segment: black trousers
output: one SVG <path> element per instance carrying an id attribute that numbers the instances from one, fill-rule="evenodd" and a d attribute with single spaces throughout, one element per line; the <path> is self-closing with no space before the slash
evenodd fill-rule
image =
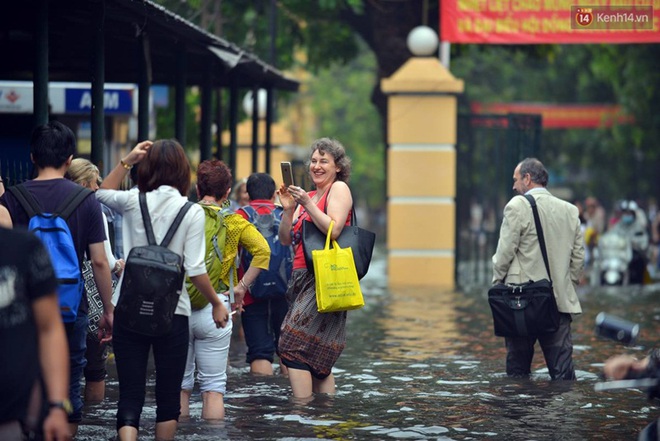
<path id="1" fill-rule="evenodd" d="M 531 365 L 534 354 L 534 346 L 537 340 L 541 346 L 549 373 L 553 380 L 576 380 L 572 357 L 573 347 L 571 333 L 571 326 L 572 318 L 570 314 L 560 313 L 560 323 L 559 328 L 555 333 L 529 337 L 504 338 L 507 350 L 506 367 L 507 376 L 524 377 L 531 375 Z"/>
<path id="2" fill-rule="evenodd" d="M 158 337 L 143 336 L 116 325 L 113 330 L 113 343 L 119 386 L 119 398 L 117 416 L 117 429 L 126 426 L 131 426 L 139 429 L 140 418 L 146 395 L 147 372 L 150 349 L 153 351 L 156 377 L 155 391 L 156 401 L 156 422 L 178 420 L 180 412 L 180 391 L 186 364 L 188 345 L 188 316 L 174 315 L 172 329 L 168 334 Z"/>

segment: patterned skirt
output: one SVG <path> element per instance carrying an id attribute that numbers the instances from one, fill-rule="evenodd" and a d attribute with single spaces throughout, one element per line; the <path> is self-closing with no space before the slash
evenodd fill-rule
<path id="1" fill-rule="evenodd" d="M 288 312 L 282 324 L 278 347 L 278 354 L 285 362 L 290 361 L 299 364 L 306 365 L 314 376 L 318 378 L 325 378 L 330 374 L 333 366 L 345 348 L 346 338 L 345 328 L 347 315 L 346 311 L 331 313 L 318 313 L 317 308 L 314 276 L 305 269 L 293 271 L 286 295 L 289 306 Z"/>

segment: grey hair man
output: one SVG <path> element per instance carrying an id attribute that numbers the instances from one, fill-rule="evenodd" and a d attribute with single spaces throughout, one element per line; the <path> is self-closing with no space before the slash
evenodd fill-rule
<path id="1" fill-rule="evenodd" d="M 582 312 L 575 288 L 581 278 L 584 262 L 584 244 L 577 207 L 554 196 L 547 190 L 548 174 L 541 161 L 535 158 L 526 158 L 518 164 L 513 173 L 513 189 L 520 195 L 530 194 L 535 199 L 544 233 L 554 293 L 560 315 L 560 326 L 556 332 L 537 336 L 505 338 L 507 351 L 506 370 L 508 376 L 522 377 L 530 375 L 536 340 L 540 343 L 551 379 L 575 380 L 575 372 L 572 359 L 573 347 L 571 333 L 572 314 L 578 314 Z M 497 250 L 493 258 L 493 283 L 521 283 L 548 278 L 537 235 L 531 206 L 525 198 L 513 197 L 505 207 Z"/>

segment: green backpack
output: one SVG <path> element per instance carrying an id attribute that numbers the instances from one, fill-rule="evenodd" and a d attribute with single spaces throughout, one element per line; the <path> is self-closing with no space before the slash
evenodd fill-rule
<path id="1" fill-rule="evenodd" d="M 217 292 L 225 292 L 229 288 L 221 281 L 221 272 L 223 253 L 226 241 L 227 229 L 225 221 L 225 217 L 234 213 L 229 209 L 214 205 L 198 204 L 204 209 L 205 215 L 205 263 L 208 275 L 212 284 Z M 192 309 L 197 310 L 204 308 L 209 302 L 204 296 L 192 283 L 190 279 L 186 276 L 186 288 L 190 298 Z"/>

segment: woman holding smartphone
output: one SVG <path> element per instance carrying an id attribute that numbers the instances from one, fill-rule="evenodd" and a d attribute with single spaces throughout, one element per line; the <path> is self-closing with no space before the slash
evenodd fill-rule
<path id="1" fill-rule="evenodd" d="M 351 163 L 341 143 L 331 138 L 322 138 L 312 142 L 309 161 L 309 174 L 317 190 L 307 192 L 299 187 L 282 185 L 278 193 L 284 210 L 279 230 L 279 238 L 283 245 L 293 244 L 295 253 L 292 278 L 286 294 L 290 307 L 281 329 L 278 351 L 281 361 L 289 370 L 289 376 L 294 398 L 309 398 L 315 393 L 335 394 L 335 384 L 332 368 L 344 349 L 346 340 L 345 328 L 347 312 L 319 313 L 317 309 L 314 274 L 307 271 L 302 244 L 302 222 L 313 222 L 319 230 L 326 234 L 332 220 L 335 224 L 332 231 L 333 240 L 339 237 L 345 225 L 349 225 L 353 201 L 350 189 L 347 184 L 350 176 Z"/>

